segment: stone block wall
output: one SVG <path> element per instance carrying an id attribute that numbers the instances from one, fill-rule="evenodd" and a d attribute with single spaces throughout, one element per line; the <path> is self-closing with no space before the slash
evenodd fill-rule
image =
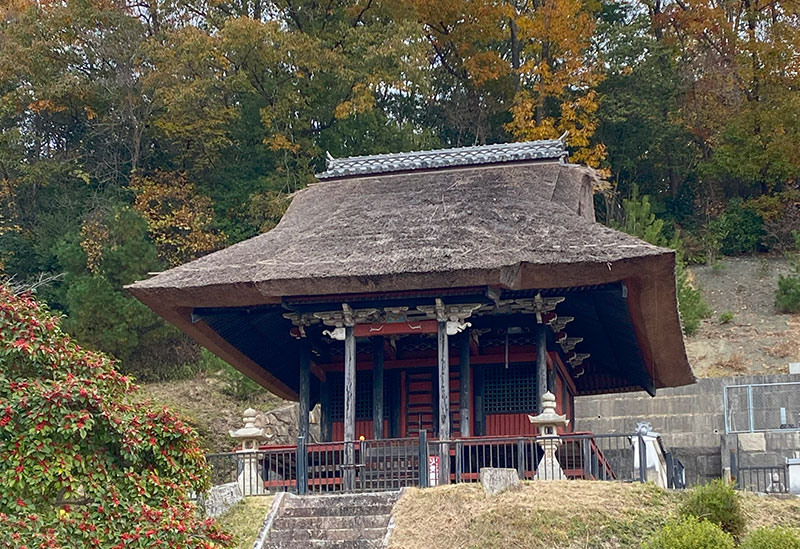
<path id="1" fill-rule="evenodd" d="M 658 390 L 656 398 L 642 392 L 577 397 L 575 404 L 575 430 L 599 433 L 633 433 L 638 421 L 649 421 L 654 430 L 660 433 L 665 444 L 685 465 L 687 482 L 692 485 L 722 476 L 722 468 L 728 466 L 730 451 L 738 449 L 741 435 L 725 435 L 724 387 L 734 385 L 800 381 L 800 375 L 758 375 L 700 379 L 693 385 Z M 782 463 L 796 450 L 800 450 L 800 433 L 791 431 L 758 433 L 757 441 L 744 436 L 745 444 L 763 446 L 762 457 L 753 457 L 753 465 L 772 465 Z M 746 452 L 745 458 L 749 459 L 754 452 Z"/>
<path id="2" fill-rule="evenodd" d="M 266 444 L 273 444 L 288 445 L 297 444 L 298 431 L 299 403 L 293 403 L 265 412 L 258 412 L 255 421 L 255 426 L 264 429 L 268 439 Z M 320 442 L 320 416 L 319 405 L 311 411 L 309 424 L 310 436 L 310 442 Z"/>

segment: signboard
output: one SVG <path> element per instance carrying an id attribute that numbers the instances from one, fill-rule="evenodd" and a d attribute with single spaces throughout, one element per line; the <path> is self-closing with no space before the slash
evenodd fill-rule
<path id="1" fill-rule="evenodd" d="M 440 465 L 439 456 L 428 456 L 428 469 L 429 479 L 428 486 L 436 486 L 438 481 Z"/>

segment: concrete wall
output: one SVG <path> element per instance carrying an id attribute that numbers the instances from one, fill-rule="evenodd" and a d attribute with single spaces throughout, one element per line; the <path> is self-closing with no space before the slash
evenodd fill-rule
<path id="1" fill-rule="evenodd" d="M 691 484 L 701 483 L 721 476 L 723 467 L 729 465 L 729 451 L 737 449 L 740 437 L 725 434 L 724 411 L 724 387 L 730 385 L 800 381 L 800 375 L 757 375 L 700 379 L 696 384 L 683 387 L 658 390 L 656 398 L 644 392 L 578 397 L 575 403 L 575 430 L 598 433 L 633 433 L 638 421 L 648 421 L 660 433 L 665 444 L 685 464 L 687 482 Z M 784 457 L 790 457 L 794 450 L 800 450 L 800 435 L 796 432 L 774 432 L 743 436 L 743 440 L 752 447 L 764 448 L 759 452 L 744 452 L 740 461 L 742 465 L 769 465 L 783 463 Z"/>

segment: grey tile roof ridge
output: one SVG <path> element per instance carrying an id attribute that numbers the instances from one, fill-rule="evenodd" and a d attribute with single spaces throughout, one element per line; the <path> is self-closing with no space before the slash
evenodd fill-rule
<path id="1" fill-rule="evenodd" d="M 463 166 L 547 159 L 566 161 L 568 154 L 565 141 L 566 134 L 558 139 L 496 144 L 429 150 L 348 157 L 339 159 L 333 157 L 328 154 L 326 170 L 316 176 L 320 179 L 325 179 L 405 171 L 423 170 Z"/>

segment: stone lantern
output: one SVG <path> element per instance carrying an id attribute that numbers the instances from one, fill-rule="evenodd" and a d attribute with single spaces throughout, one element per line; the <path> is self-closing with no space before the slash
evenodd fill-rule
<path id="1" fill-rule="evenodd" d="M 542 397 L 542 412 L 536 416 L 528 416 L 530 422 L 538 427 L 539 434 L 536 441 L 543 450 L 543 455 L 537 467 L 537 472 L 534 479 L 559 480 L 566 478 L 555 454 L 562 444 L 558 431 L 559 427 L 565 428 L 570 422 L 565 415 L 556 414 L 556 397 L 548 391 Z"/>
<path id="2" fill-rule="evenodd" d="M 241 442 L 241 447 L 236 450 L 238 467 L 238 482 L 243 495 L 256 495 L 265 493 L 264 482 L 261 473 L 262 465 L 259 458 L 258 449 L 261 444 L 269 438 L 263 428 L 256 428 L 255 423 L 257 411 L 249 407 L 243 414 L 244 427 L 229 431 L 229 435 L 234 439 Z"/>

